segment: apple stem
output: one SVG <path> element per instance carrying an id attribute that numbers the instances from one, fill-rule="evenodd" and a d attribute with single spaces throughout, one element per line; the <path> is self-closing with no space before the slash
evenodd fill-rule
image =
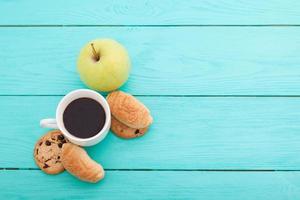
<path id="1" fill-rule="evenodd" d="M 93 52 L 95 60 L 98 61 L 100 60 L 100 56 L 96 51 L 94 47 L 94 45 L 92 42 L 91 45 Z"/>

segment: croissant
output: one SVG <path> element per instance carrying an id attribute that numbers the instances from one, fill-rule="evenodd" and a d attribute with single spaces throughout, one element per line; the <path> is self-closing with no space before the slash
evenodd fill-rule
<path id="1" fill-rule="evenodd" d="M 114 91 L 116 92 L 111 92 L 107 97 L 107 101 L 110 107 L 111 113 L 117 120 L 126 125 L 129 127 L 136 129 L 145 128 L 149 126 L 152 122 L 153 120 L 147 107 L 131 95 L 120 91 Z"/>
<path id="2" fill-rule="evenodd" d="M 84 149 L 76 145 L 69 143 L 65 143 L 62 148 L 61 160 L 64 167 L 67 171 L 81 180 L 94 183 L 99 181 L 104 178 L 105 173 L 101 165 L 96 162 L 90 158 Z"/>
<path id="3" fill-rule="evenodd" d="M 111 130 L 118 136 L 122 138 L 128 139 L 133 138 L 139 137 L 144 135 L 147 132 L 148 128 L 149 127 L 138 129 L 132 128 L 127 126 L 116 119 L 112 115 L 111 120 Z"/>

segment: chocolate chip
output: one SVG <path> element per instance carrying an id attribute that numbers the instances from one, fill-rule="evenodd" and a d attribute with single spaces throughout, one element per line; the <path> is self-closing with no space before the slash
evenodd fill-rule
<path id="1" fill-rule="evenodd" d="M 45 163 L 43 167 L 44 169 L 49 167 L 50 166 L 46 164 Z"/>
<path id="2" fill-rule="evenodd" d="M 46 140 L 45 144 L 48 146 L 52 145 L 51 144 L 51 142 L 47 140 Z"/>
<path id="3" fill-rule="evenodd" d="M 52 159 L 49 159 L 45 160 L 45 162 L 47 162 L 51 160 Z"/>
<path id="4" fill-rule="evenodd" d="M 63 144 L 66 143 L 66 140 L 63 140 L 62 142 Z"/>
<path id="5" fill-rule="evenodd" d="M 139 130 L 138 128 L 135 132 L 135 134 L 139 134 Z"/>
<path id="6" fill-rule="evenodd" d="M 60 159 L 60 156 L 56 157 L 59 159 Z"/>
<path id="7" fill-rule="evenodd" d="M 58 147 L 61 148 L 62 148 L 63 144 L 62 143 L 58 143 Z"/>
<path id="8" fill-rule="evenodd" d="M 58 135 L 57 139 L 58 137 L 58 140 L 64 140 L 64 136 L 62 135 Z"/>
<path id="9" fill-rule="evenodd" d="M 39 149 L 36 149 L 36 154 L 38 154 Z"/>
<path id="10" fill-rule="evenodd" d="M 41 142 L 40 141 L 39 146 L 41 146 L 43 142 Z"/>

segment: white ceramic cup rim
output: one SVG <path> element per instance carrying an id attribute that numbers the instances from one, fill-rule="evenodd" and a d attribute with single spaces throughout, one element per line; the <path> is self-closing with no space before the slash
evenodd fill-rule
<path id="1" fill-rule="evenodd" d="M 108 132 L 109 132 L 111 120 L 110 108 L 106 100 L 103 96 L 96 92 L 92 90 L 86 89 L 79 89 L 72 91 L 63 97 L 58 104 L 56 111 L 56 124 L 58 129 L 72 142 L 79 145 L 86 146 L 90 146 L 95 144 L 99 142 L 103 139 L 104 139 Z M 64 125 L 63 119 L 63 115 L 64 111 L 66 108 L 70 103 L 79 98 L 90 98 L 95 100 L 100 103 L 103 108 L 105 112 L 106 118 L 105 123 L 102 129 L 95 135 L 91 137 L 87 138 L 80 138 L 73 135 L 67 131 Z M 43 124 L 41 120 L 41 126 L 46 127 L 48 126 Z"/>

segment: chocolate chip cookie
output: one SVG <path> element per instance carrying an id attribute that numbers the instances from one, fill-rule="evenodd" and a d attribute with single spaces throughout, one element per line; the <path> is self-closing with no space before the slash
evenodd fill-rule
<path id="1" fill-rule="evenodd" d="M 129 127 L 116 119 L 116 118 L 112 116 L 111 119 L 111 129 L 115 134 L 116 135 L 122 138 L 128 139 L 142 136 L 147 132 L 148 128 L 149 127 L 144 128 L 136 129 L 138 128 L 133 128 Z"/>
<path id="2" fill-rule="evenodd" d="M 68 143 L 68 141 L 59 130 L 55 130 L 47 133 L 38 140 L 35 146 L 34 151 L 34 158 L 36 163 L 45 173 L 50 174 L 57 174 L 65 170 L 61 162 L 61 153 L 62 147 L 64 143 Z"/>

